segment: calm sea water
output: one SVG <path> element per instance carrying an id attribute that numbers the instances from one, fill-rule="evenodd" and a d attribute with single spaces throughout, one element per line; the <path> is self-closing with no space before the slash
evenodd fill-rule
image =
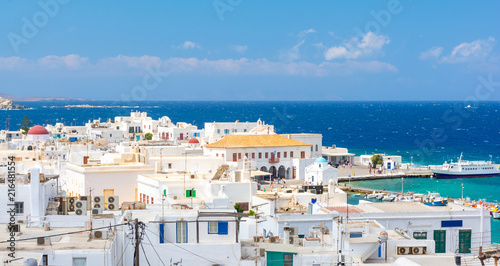
<path id="1" fill-rule="evenodd" d="M 259 118 L 268 123 L 274 125 L 278 133 L 322 133 L 324 146 L 336 145 L 347 148 L 356 155 L 376 153 L 394 154 L 403 156 L 403 161 L 422 165 L 441 164 L 445 161 L 456 160 L 463 151 L 464 159 L 475 160 L 488 160 L 491 155 L 494 162 L 500 163 L 500 102 L 482 102 L 468 108 L 461 102 L 134 102 L 130 103 L 110 102 L 91 102 L 92 105 L 107 106 L 103 108 L 68 108 L 64 105 L 81 104 L 81 102 L 20 102 L 30 108 L 26 110 L 0 111 L 3 122 L 10 118 L 10 129 L 17 129 L 22 118 L 26 115 L 36 124 L 53 124 L 61 121 L 67 124 L 82 125 L 89 120 L 99 118 L 103 121 L 116 116 L 125 116 L 136 110 L 146 112 L 155 119 L 168 115 L 174 122 L 190 122 L 201 128 L 204 122 L 255 121 Z M 444 196 L 461 197 L 461 184 L 464 183 L 464 196 L 474 199 L 485 199 L 492 202 L 500 200 L 500 178 L 475 178 L 446 180 L 428 179 L 405 179 L 404 189 L 418 192 L 437 191 Z M 357 186 L 399 191 L 401 187 L 401 179 L 361 182 Z M 498 231 L 500 227 L 500 221 L 492 221 L 492 229 Z M 2 123 L 0 128 L 5 129 L 6 123 Z"/>

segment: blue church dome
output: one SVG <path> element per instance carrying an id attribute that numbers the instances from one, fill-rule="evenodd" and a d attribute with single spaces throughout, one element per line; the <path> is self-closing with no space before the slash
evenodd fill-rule
<path id="1" fill-rule="evenodd" d="M 315 161 L 317 163 L 325 163 L 328 161 L 326 159 L 322 157 L 318 157 Z"/>

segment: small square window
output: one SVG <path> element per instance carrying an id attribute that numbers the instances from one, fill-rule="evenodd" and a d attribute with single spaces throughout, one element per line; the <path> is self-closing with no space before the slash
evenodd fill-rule
<path id="1" fill-rule="evenodd" d="M 208 233 L 211 234 L 217 234 L 218 232 L 218 222 L 209 222 L 209 226 L 208 231 L 209 229 Z"/>
<path id="2" fill-rule="evenodd" d="M 18 214 L 23 214 L 24 212 L 24 202 L 15 202 L 15 213 Z"/>

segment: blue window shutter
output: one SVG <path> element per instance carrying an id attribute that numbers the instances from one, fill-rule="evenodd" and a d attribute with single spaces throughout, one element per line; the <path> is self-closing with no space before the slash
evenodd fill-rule
<path id="1" fill-rule="evenodd" d="M 159 243 L 164 243 L 164 225 L 162 222 L 159 227 Z"/>
<path id="2" fill-rule="evenodd" d="M 227 235 L 228 233 L 228 222 L 218 222 L 218 234 L 221 235 Z"/>

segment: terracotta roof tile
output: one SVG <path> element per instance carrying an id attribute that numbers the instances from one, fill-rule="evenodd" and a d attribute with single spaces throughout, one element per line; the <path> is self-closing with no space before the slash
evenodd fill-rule
<path id="1" fill-rule="evenodd" d="M 311 144 L 306 143 L 286 138 L 280 135 L 274 134 L 272 135 L 227 135 L 222 139 L 216 142 L 209 144 L 205 145 L 205 147 L 210 148 L 235 148 L 258 147 L 276 147 L 299 146 L 311 146 Z"/>

